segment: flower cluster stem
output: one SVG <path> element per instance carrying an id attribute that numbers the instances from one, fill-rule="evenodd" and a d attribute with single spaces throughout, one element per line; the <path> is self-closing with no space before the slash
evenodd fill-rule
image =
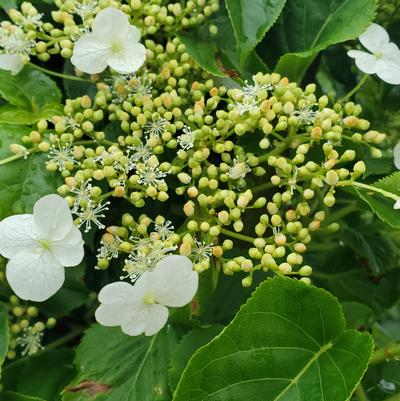
<path id="1" fill-rule="evenodd" d="M 254 242 L 254 238 L 228 230 L 223 228 L 221 228 L 221 233 L 227 236 L 238 239 L 243 241 L 252 243 Z"/>
<path id="2" fill-rule="evenodd" d="M 370 364 L 377 364 L 385 361 L 388 359 L 392 359 L 400 356 L 400 343 L 392 343 L 382 348 L 377 349 L 374 353 L 371 360 Z"/>
<path id="3" fill-rule="evenodd" d="M 18 154 L 11 156 L 2 160 L 0 160 L 0 166 L 4 165 L 13 161 L 17 160 L 26 156 L 26 154 Z"/>
<path id="4" fill-rule="evenodd" d="M 344 97 L 339 100 L 339 102 L 345 102 L 349 100 L 357 91 L 363 87 L 367 80 L 369 76 L 369 74 L 365 74 L 363 77 L 353 89 L 347 93 Z"/>
<path id="5" fill-rule="evenodd" d="M 361 383 L 360 383 L 356 389 L 355 392 L 356 397 L 357 395 L 357 400 L 360 401 L 369 401 L 369 399 Z"/>
<path id="6" fill-rule="evenodd" d="M 55 72 L 42 67 L 30 62 L 31 63 L 28 63 L 31 67 L 40 71 L 48 75 L 51 75 L 60 78 L 68 80 L 70 80 L 94 84 L 95 83 L 91 80 L 86 79 L 66 74 Z"/>

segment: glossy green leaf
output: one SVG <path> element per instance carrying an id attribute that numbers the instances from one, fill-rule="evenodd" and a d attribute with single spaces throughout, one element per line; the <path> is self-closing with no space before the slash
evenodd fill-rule
<path id="1" fill-rule="evenodd" d="M 16 213 L 31 213 L 34 203 L 41 197 L 47 194 L 56 193 L 60 178 L 56 174 L 48 172 L 45 167 L 45 163 L 47 160 L 47 154 L 36 153 L 30 155 L 25 159 L 21 158 L 0 166 L 0 219 Z M 19 143 L 20 138 L 30 132 L 29 127 L 4 124 L 0 124 L 0 161 L 12 155 L 9 150 L 9 145 L 13 143 Z"/>
<path id="2" fill-rule="evenodd" d="M 89 388 L 96 393 L 96 401 L 169 401 L 171 398 L 168 385 L 168 367 L 170 356 L 178 341 L 177 331 L 172 327 L 167 327 L 152 337 L 139 336 L 135 337 L 127 336 L 118 328 L 109 328 L 94 324 L 86 333 L 77 350 L 75 362 L 78 372 L 76 377 L 63 394 L 63 401 L 84 401 L 93 399 L 89 393 Z"/>
<path id="3" fill-rule="evenodd" d="M 373 348 L 371 336 L 352 330 L 345 330 L 345 323 L 343 314 L 337 300 L 324 290 L 309 286 L 291 279 L 277 277 L 262 283 L 251 298 L 241 309 L 230 325 L 210 343 L 197 351 L 191 359 L 185 371 L 174 396 L 173 401 L 240 401 L 244 400 L 253 401 L 273 401 L 308 401 L 312 400 L 345 401 L 349 399 L 367 367 Z"/>
<path id="4" fill-rule="evenodd" d="M 372 275 L 363 260 L 358 258 L 348 246 L 341 246 L 333 249 L 326 255 L 325 259 L 318 258 L 309 260 L 314 269 L 313 274 L 313 279 L 316 285 L 324 287 L 337 297 L 342 301 L 360 302 L 372 308 L 376 313 L 380 313 L 385 309 L 393 305 L 398 299 L 398 294 L 400 290 L 400 273 L 399 269 L 393 269 L 380 276 Z"/>
<path id="5" fill-rule="evenodd" d="M 4 304 L 0 303 L 0 377 L 1 375 L 1 367 L 4 362 L 8 349 L 9 333 L 9 329 L 8 312 Z"/>
<path id="6" fill-rule="evenodd" d="M 8 72 L 4 70 L 0 70 L 0 96 L 10 103 L 0 107 L 0 123 L 5 123 L 27 125 L 32 124 L 42 119 L 49 119 L 55 115 L 59 115 L 63 113 L 63 109 L 60 103 L 62 98 L 61 93 L 55 82 L 41 72 L 27 66 L 17 75 L 12 75 Z"/>
<path id="7" fill-rule="evenodd" d="M 196 350 L 209 342 L 220 333 L 223 328 L 221 325 L 213 325 L 205 328 L 194 329 L 184 336 L 177 347 L 171 358 L 169 373 L 169 381 L 172 392 L 174 391 L 190 358 Z"/>
<path id="8" fill-rule="evenodd" d="M 213 75 L 222 77 L 225 76 L 217 62 L 216 51 L 215 46 L 210 45 L 210 43 L 201 39 L 195 32 L 190 32 L 186 33 L 181 33 L 179 37 L 182 42 L 186 47 L 189 53 L 196 61 L 200 66 Z"/>
<path id="9" fill-rule="evenodd" d="M 294 80 L 300 80 L 318 52 L 333 44 L 357 38 L 369 25 L 374 19 L 377 5 L 375 0 L 329 0 L 325 1 L 315 0 L 288 0 L 272 37 L 267 36 L 266 40 L 276 40 L 279 44 L 281 57 L 276 67 L 276 71 Z"/>
<path id="10" fill-rule="evenodd" d="M 235 34 L 237 45 L 237 49 L 241 60 L 249 54 L 261 40 L 265 34 L 272 26 L 279 16 L 285 4 L 286 0 L 252 0 L 251 6 L 244 0 L 226 0 L 226 4 Z"/>
<path id="11" fill-rule="evenodd" d="M 400 229 L 400 211 L 393 208 L 395 201 L 379 193 L 358 187 L 357 192 L 361 199 L 365 201 L 383 222 L 396 229 Z M 378 188 L 391 193 L 400 197 L 400 172 L 396 172 L 390 176 L 384 178 L 376 182 L 372 185 Z"/>

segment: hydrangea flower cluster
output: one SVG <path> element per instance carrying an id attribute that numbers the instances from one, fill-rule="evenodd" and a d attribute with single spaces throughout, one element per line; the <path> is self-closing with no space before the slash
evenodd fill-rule
<path id="1" fill-rule="evenodd" d="M 66 100 L 63 113 L 49 121 L 39 121 L 36 129 L 11 148 L 14 153 L 22 155 L 38 152 L 47 154 L 46 169 L 62 177 L 64 182 L 58 189 L 59 196 L 53 194 L 38 201 L 33 214 L 9 217 L 0 223 L 0 235 L 7 240 L 0 243 L 0 253 L 9 258 L 6 274 L 11 286 L 21 298 L 41 301 L 55 293 L 63 282 L 64 266 L 78 265 L 83 256 L 83 242 L 78 226 L 86 233 L 100 230 L 96 269 L 117 269 L 122 282 L 110 283 L 98 294 L 101 304 L 95 316 L 104 325 L 119 326 L 129 335 L 152 335 L 163 327 L 168 317 L 168 307 L 179 307 L 189 303 L 197 291 L 198 274 L 210 269 L 230 275 L 241 272 L 243 287 L 250 287 L 256 272 L 292 276 L 308 284 L 312 270 L 304 258 L 316 233 L 335 233 L 340 227 L 330 216 L 339 188 L 355 186 L 367 168 L 358 151 L 360 146 L 368 150 L 372 158 L 382 157 L 379 147 L 386 135 L 371 128 L 369 121 L 363 119 L 361 106 L 347 101 L 336 101 L 317 93 L 316 85 L 312 83 L 303 88 L 276 73 L 268 74 L 258 73 L 240 86 L 228 78 L 222 82 L 203 70 L 191 57 L 177 35 L 176 24 L 184 27 L 200 23 L 218 9 L 218 2 L 213 0 L 187 1 L 184 8 L 178 3 L 161 6 L 158 2 L 134 0 L 128 5 L 116 1 L 57 1 L 60 10 L 52 13 L 54 21 L 64 27 L 60 30 L 36 17 L 35 22 L 23 23 L 25 17 L 37 15 L 27 2 L 20 11 L 9 12 L 16 28 L 7 25 L 11 32 L 22 29 L 32 42 L 26 55 L 33 54 L 45 62 L 53 54 L 59 53 L 75 65 L 77 75 L 88 73 L 96 90 L 94 97 L 85 95 Z M 353 50 L 349 52 L 360 68 L 393 81 L 397 79 L 397 64 L 389 63 L 390 38 L 384 37 L 378 44 L 371 45 L 371 31 L 359 39 L 372 52 L 381 43 L 385 44 L 384 60 Z M 35 275 L 32 264 L 39 258 L 43 269 Z M 34 283 L 47 270 L 49 281 L 41 280 L 42 288 Z M 160 31 L 168 33 L 166 41 L 159 41 L 155 34 Z M 19 253 L 14 252 L 14 239 L 21 244 Z M 22 274 L 29 277 L 29 283 L 20 279 Z M 22 228 L 12 232 L 11 225 Z"/>

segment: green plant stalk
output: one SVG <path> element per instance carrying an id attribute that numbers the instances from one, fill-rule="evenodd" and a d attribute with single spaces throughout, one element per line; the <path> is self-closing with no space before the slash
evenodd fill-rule
<path id="1" fill-rule="evenodd" d="M 366 82 L 369 76 L 369 74 L 365 74 L 363 77 L 355 87 L 342 98 L 338 100 L 340 101 L 338 102 L 345 102 L 349 100 L 358 90 L 362 88 L 362 87 Z"/>
<path id="2" fill-rule="evenodd" d="M 385 401 L 400 401 L 400 393 L 398 393 L 384 400 Z"/>
<path id="3" fill-rule="evenodd" d="M 356 396 L 359 401 L 369 401 L 369 399 L 361 383 L 360 383 L 357 388 L 356 387 L 355 394 Z"/>
<path id="4" fill-rule="evenodd" d="M 1 166 L 24 157 L 28 155 L 26 154 L 19 154 L 8 157 L 2 160 L 0 160 L 0 166 Z"/>
<path id="5" fill-rule="evenodd" d="M 78 77 L 61 73 L 58 73 L 39 66 L 35 64 L 30 62 L 31 63 L 28 63 L 31 67 L 36 69 L 46 74 L 58 77 L 59 78 L 81 82 L 90 83 L 94 84 L 95 83 L 91 80 L 85 79 Z"/>
<path id="6" fill-rule="evenodd" d="M 377 364 L 385 361 L 388 359 L 392 359 L 400 356 L 400 343 L 392 343 L 382 348 L 375 350 L 375 351 L 372 357 L 370 364 Z"/>
<path id="7" fill-rule="evenodd" d="M 251 243 L 253 244 L 254 240 L 254 238 L 228 230 L 227 229 L 221 228 L 221 233 L 227 236 L 240 240 Z"/>

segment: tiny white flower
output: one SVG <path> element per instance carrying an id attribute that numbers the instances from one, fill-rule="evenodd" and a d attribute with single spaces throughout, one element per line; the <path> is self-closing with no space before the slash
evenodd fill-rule
<path id="1" fill-rule="evenodd" d="M 108 7 L 100 12 L 95 18 L 93 22 L 92 33 L 84 34 L 75 44 L 71 60 L 72 64 L 82 71 L 91 74 L 100 73 L 105 70 L 108 66 L 119 73 L 124 74 L 136 72 L 142 66 L 145 61 L 146 55 L 146 48 L 139 42 L 140 36 L 139 30 L 134 26 L 130 24 L 127 15 L 121 11 L 112 7 Z"/>
<path id="2" fill-rule="evenodd" d="M 110 260 L 114 258 L 118 258 L 119 256 L 119 247 L 122 242 L 121 237 L 120 239 L 118 236 L 113 238 L 111 242 L 105 242 L 102 238 L 100 242 L 101 246 L 97 251 L 98 251 L 97 258 L 105 259 Z"/>
<path id="3" fill-rule="evenodd" d="M 61 287 L 65 278 L 64 267 L 76 266 L 80 263 L 84 255 L 82 236 L 78 228 L 74 225 L 71 213 L 66 200 L 58 195 L 53 194 L 42 197 L 34 204 L 33 214 L 22 214 L 9 217 L 0 222 L 0 254 L 9 259 L 6 269 L 6 276 L 9 284 L 18 297 L 25 300 L 30 300 L 39 302 L 47 299 L 56 293 Z"/>
<path id="4" fill-rule="evenodd" d="M 71 144 L 61 144 L 59 141 L 57 145 L 58 146 L 52 145 L 48 153 L 49 162 L 47 160 L 46 164 L 53 162 L 58 166 L 59 171 L 65 170 L 66 163 L 76 163 L 78 162 L 74 159 L 73 148 Z"/>
<path id="5" fill-rule="evenodd" d="M 73 206 L 72 211 L 73 213 L 78 211 L 81 206 L 82 203 L 86 203 L 90 202 L 91 198 L 90 192 L 91 192 L 92 187 L 91 182 L 90 184 L 91 180 L 90 178 L 87 180 L 82 182 L 79 187 L 75 187 L 71 188 L 70 192 L 76 195 Z"/>
<path id="6" fill-rule="evenodd" d="M 184 125 L 183 130 L 183 134 L 180 135 L 177 139 L 180 146 L 183 150 L 187 150 L 193 148 L 196 137 L 195 133 L 192 131 L 190 127 Z"/>
<path id="7" fill-rule="evenodd" d="M 255 76 L 253 76 L 253 80 L 254 84 L 250 85 L 247 81 L 245 81 L 245 85 L 242 89 L 244 97 L 249 97 L 254 98 L 256 101 L 260 95 L 264 92 L 266 92 L 272 90 L 273 88 L 272 84 L 265 84 L 257 83 L 255 79 Z"/>
<path id="8" fill-rule="evenodd" d="M 158 262 L 154 270 L 145 272 L 139 277 L 134 285 L 124 282 L 115 282 L 103 287 L 99 294 L 100 305 L 95 314 L 97 322 L 105 326 L 121 326 L 123 333 L 133 336 L 144 333 L 147 337 L 153 335 L 163 328 L 167 321 L 169 313 L 168 307 L 181 307 L 187 304 L 193 299 L 198 287 L 198 274 L 192 270 L 192 262 L 186 257 L 178 255 L 169 255 Z"/>
<path id="9" fill-rule="evenodd" d="M 228 172 L 228 176 L 233 179 L 235 179 L 244 178 L 251 170 L 249 166 L 246 162 L 240 162 L 235 158 L 233 162 L 233 166 L 229 168 Z"/>
<path id="10" fill-rule="evenodd" d="M 205 260 L 209 260 L 212 254 L 213 248 L 213 244 L 207 244 L 203 241 L 198 241 L 200 240 L 195 239 L 193 248 L 192 249 L 191 256 L 195 264 Z"/>
<path id="11" fill-rule="evenodd" d="M 291 114 L 296 117 L 297 117 L 300 124 L 303 125 L 308 125 L 313 124 L 316 114 L 316 112 L 312 110 L 313 105 L 311 104 L 307 104 L 305 105 L 300 107 Z"/>
<path id="12" fill-rule="evenodd" d="M 140 161 L 147 162 L 153 154 L 151 149 L 147 143 L 145 144 L 140 143 L 142 144 L 136 146 L 134 145 L 130 146 L 127 148 L 127 152 L 129 156 L 129 162 L 132 166 L 136 166 L 136 163 Z M 133 154 L 130 153 L 133 152 Z"/>
<path id="13" fill-rule="evenodd" d="M 391 42 L 388 34 L 384 28 L 377 24 L 372 23 L 369 27 L 359 38 L 359 40 L 364 47 L 372 53 L 356 50 L 351 50 L 346 54 L 355 59 L 356 66 L 362 71 L 368 74 L 377 74 L 378 77 L 389 84 L 400 84 L 400 49 L 395 43 Z"/>
<path id="14" fill-rule="evenodd" d="M 234 106 L 234 110 L 235 110 L 241 115 L 242 115 L 248 112 L 251 112 L 259 110 L 259 106 L 257 100 L 253 97 L 245 97 L 242 101 L 235 104 Z"/>
<path id="15" fill-rule="evenodd" d="M 170 237 L 174 232 L 174 226 L 173 226 L 171 221 L 168 220 L 161 224 L 155 224 L 155 229 L 154 227 L 155 232 L 154 234 L 160 239 L 164 241 L 170 238 Z"/>
<path id="16" fill-rule="evenodd" d="M 151 137 L 159 138 L 160 136 L 161 135 L 165 132 L 167 124 L 167 120 L 164 118 L 153 118 L 152 121 L 147 122 L 144 127 L 144 132 Z"/>
<path id="17" fill-rule="evenodd" d="M 164 182 L 163 178 L 166 177 L 166 173 L 162 172 L 158 167 L 146 165 L 145 167 L 138 169 L 138 174 L 139 176 L 138 183 L 147 186 L 151 186 L 156 187 L 160 184 Z"/>
<path id="18" fill-rule="evenodd" d="M 106 216 L 102 213 L 110 208 L 107 206 L 111 203 L 106 201 L 103 205 L 102 203 L 97 204 L 91 201 L 89 201 L 84 210 L 78 211 L 74 211 L 74 214 L 78 215 L 78 228 L 85 224 L 85 233 L 89 232 L 92 227 L 92 223 L 100 229 L 104 229 L 105 225 L 101 223 L 99 219 Z"/>
<path id="19" fill-rule="evenodd" d="M 28 356 L 36 354 L 40 350 L 45 348 L 41 344 L 43 337 L 43 332 L 38 331 L 31 327 L 26 328 L 28 329 L 24 329 L 23 334 L 16 339 L 16 344 L 22 348 L 21 355 L 24 356 L 28 355 Z"/>

